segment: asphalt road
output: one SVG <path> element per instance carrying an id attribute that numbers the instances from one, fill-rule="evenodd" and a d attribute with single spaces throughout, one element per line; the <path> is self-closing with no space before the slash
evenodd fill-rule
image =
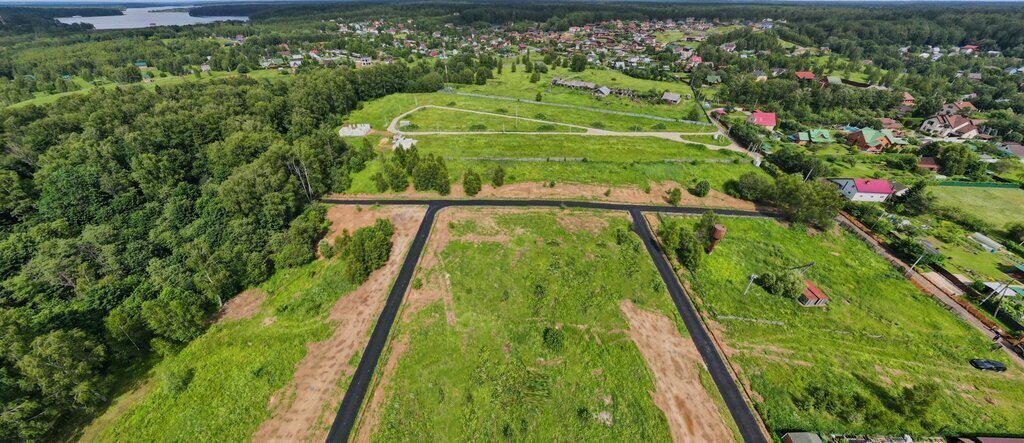
<path id="1" fill-rule="evenodd" d="M 652 258 L 713 380 L 724 398 L 725 402 L 745 441 L 758 443 L 767 441 L 757 421 L 708 333 L 704 328 L 694 307 L 685 293 L 666 258 L 661 252 L 642 213 L 652 212 L 695 215 L 704 213 L 708 208 L 624 204 L 600 202 L 542 200 L 440 200 L 404 199 L 365 200 L 323 199 L 324 203 L 337 204 L 427 205 L 428 209 L 392 287 L 385 305 L 376 323 L 327 437 L 329 443 L 347 442 L 358 418 L 359 412 L 373 379 L 373 375 L 429 235 L 438 211 L 448 206 L 469 207 L 559 207 L 627 211 L 633 217 L 633 230 L 639 235 Z M 750 217 L 771 217 L 775 215 L 758 211 L 724 210 L 714 210 L 720 215 Z"/>
<path id="2" fill-rule="evenodd" d="M 704 327 L 695 308 L 686 294 L 668 261 L 655 240 L 648 224 L 641 211 L 634 209 L 629 211 L 633 221 L 633 230 L 641 239 L 654 262 L 685 325 L 701 356 L 712 378 L 723 397 L 726 405 L 739 429 L 744 442 L 767 442 L 759 423 L 749 407 L 710 335 Z"/>

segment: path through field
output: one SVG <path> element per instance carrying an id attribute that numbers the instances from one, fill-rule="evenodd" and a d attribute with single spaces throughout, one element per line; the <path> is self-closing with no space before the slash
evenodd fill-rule
<path id="1" fill-rule="evenodd" d="M 654 137 L 682 143 L 702 145 L 712 150 L 728 150 L 742 153 L 759 161 L 761 154 L 753 153 L 741 147 L 730 139 L 729 145 L 721 146 L 682 139 L 682 137 L 696 135 L 711 136 L 717 134 L 722 137 L 726 137 L 720 130 L 716 132 L 656 132 L 652 131 L 632 132 L 620 132 L 564 123 L 560 123 L 532 118 L 506 115 L 488 112 L 433 105 L 418 106 L 395 117 L 390 123 L 387 129 L 389 133 L 409 136 L 426 135 L 486 135 L 509 134 L 532 135 L 562 135 L 636 137 Z M 536 132 L 494 131 L 402 131 L 399 127 L 399 121 L 420 110 L 429 108 L 468 113 L 503 118 L 581 129 L 585 132 L 562 132 L 558 131 Z"/>

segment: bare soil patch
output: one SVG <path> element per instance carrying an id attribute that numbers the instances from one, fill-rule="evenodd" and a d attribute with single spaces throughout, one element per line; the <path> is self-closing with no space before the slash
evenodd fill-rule
<path id="1" fill-rule="evenodd" d="M 328 211 L 327 217 L 333 223 L 327 238 L 334 238 L 344 230 L 350 231 L 373 224 L 377 218 L 389 218 L 395 226 L 394 246 L 388 261 L 382 268 L 374 272 L 365 283 L 352 293 L 340 298 L 328 314 L 328 321 L 336 325 L 332 336 L 324 341 L 308 344 L 306 355 L 298 364 L 292 382 L 272 398 L 268 407 L 272 409 L 271 418 L 264 422 L 253 437 L 253 441 L 266 442 L 322 441 L 326 438 L 331 414 L 324 412 L 336 410 L 346 387 L 338 387 L 339 381 L 351 375 L 356 368 L 348 363 L 364 349 L 369 337 L 367 332 L 383 307 L 390 287 L 425 213 L 425 207 L 381 207 L 333 206 Z"/>
<path id="2" fill-rule="evenodd" d="M 698 442 L 731 441 L 733 434 L 712 398 L 700 382 L 699 368 L 702 362 L 694 343 L 680 335 L 673 321 L 663 315 L 638 308 L 627 300 L 620 302 L 620 308 L 630 324 L 629 336 L 633 339 L 654 375 L 656 391 L 652 393 L 653 400 L 666 415 L 674 442 Z"/>
<path id="3" fill-rule="evenodd" d="M 261 306 L 267 295 L 262 289 L 254 288 L 245 291 L 237 295 L 222 306 L 220 310 L 216 315 L 214 321 L 221 322 L 232 321 L 251 318 L 260 311 Z"/>

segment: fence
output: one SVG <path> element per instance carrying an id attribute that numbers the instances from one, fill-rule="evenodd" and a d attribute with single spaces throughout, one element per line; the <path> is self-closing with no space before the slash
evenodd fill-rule
<path id="1" fill-rule="evenodd" d="M 955 187 L 967 187 L 990 188 L 1003 188 L 1012 189 L 1021 188 L 1023 185 L 1012 183 L 979 182 L 942 181 L 936 183 L 936 186 Z"/>
<path id="2" fill-rule="evenodd" d="M 559 107 L 610 114 L 642 118 L 659 121 L 683 123 L 704 126 L 715 126 L 710 123 L 665 117 L 654 116 L 643 114 L 620 111 L 607 110 L 581 106 L 557 103 L 541 102 L 533 100 L 512 98 L 508 97 L 480 94 L 461 92 L 450 92 L 442 89 L 440 92 L 456 95 L 514 102 L 519 102 L 542 105 Z"/>

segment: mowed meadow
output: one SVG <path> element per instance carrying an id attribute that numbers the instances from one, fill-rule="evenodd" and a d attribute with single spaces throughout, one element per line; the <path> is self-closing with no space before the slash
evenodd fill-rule
<path id="1" fill-rule="evenodd" d="M 811 429 L 830 433 L 944 435 L 1023 433 L 1024 425 L 1024 371 L 980 333 L 918 289 L 856 237 L 844 231 L 811 232 L 804 226 L 787 227 L 770 220 L 723 218 L 728 231 L 722 242 L 693 275 L 683 272 L 699 301 L 698 305 L 725 343 L 728 358 L 742 369 L 741 376 L 753 390 L 755 406 L 771 430 Z M 750 275 L 809 265 L 804 277 L 812 281 L 832 299 L 826 308 L 803 308 L 793 299 L 771 295 L 755 284 L 744 294 Z M 1006 362 L 1010 370 L 1004 373 L 980 372 L 968 363 L 973 358 L 989 358 Z"/>
<path id="2" fill-rule="evenodd" d="M 672 433 L 666 414 L 654 403 L 655 377 L 630 335 L 624 304 L 667 321 L 673 339 L 692 344 L 651 261 L 623 214 L 576 211 L 495 211 L 467 210 L 440 216 L 395 330 L 373 399 L 360 425 L 359 435 L 377 441 L 555 440 L 576 441 L 671 441 Z M 712 384 L 704 393 L 713 412 L 725 408 Z M 693 389 L 704 390 L 699 358 L 691 362 Z M 719 421 L 725 440 L 733 439 L 727 413 Z"/>

